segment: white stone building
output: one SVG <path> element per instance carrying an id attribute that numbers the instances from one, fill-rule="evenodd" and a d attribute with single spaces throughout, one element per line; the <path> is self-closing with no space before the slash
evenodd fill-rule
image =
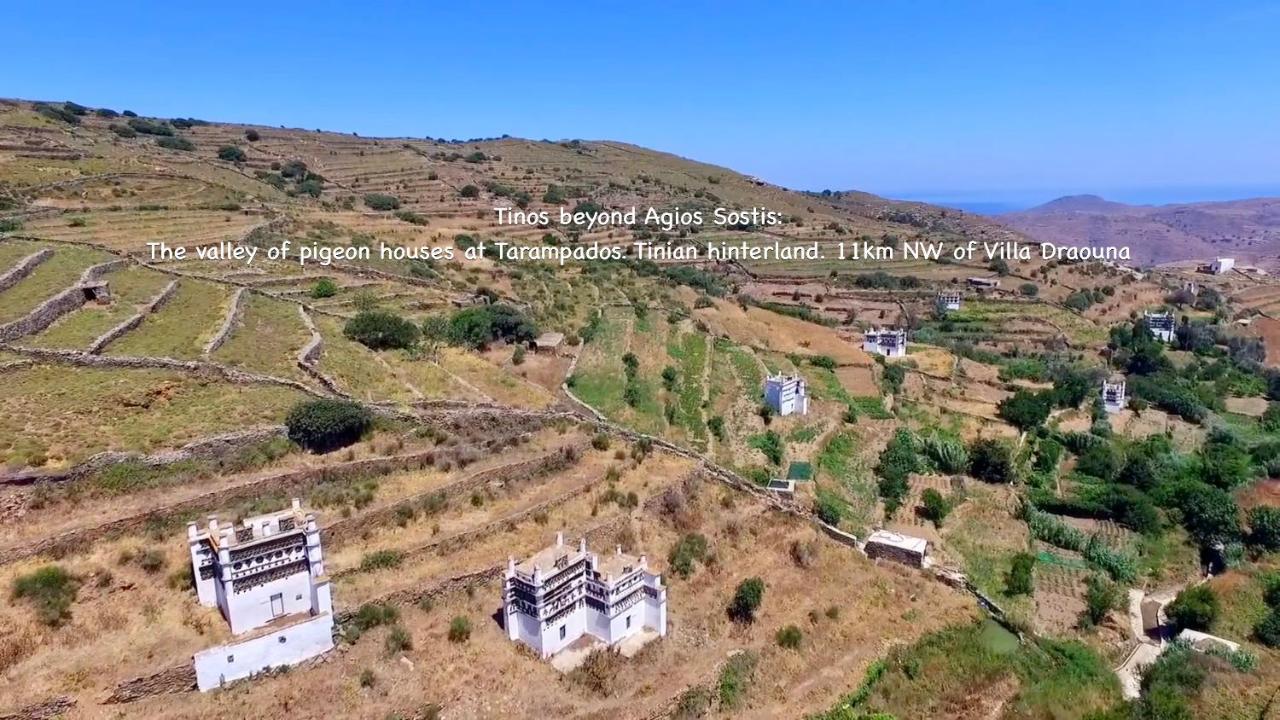
<path id="1" fill-rule="evenodd" d="M 646 630 L 662 637 L 666 634 L 667 592 L 660 575 L 649 572 L 645 556 L 636 557 L 622 553 L 620 546 L 613 555 L 600 556 L 587 550 L 585 538 L 576 546 L 565 545 L 562 533 L 557 533 L 556 543 L 520 563 L 510 558 L 504 581 L 504 624 L 511 640 L 525 643 L 545 659 L 588 635 L 610 647 Z"/>
<path id="2" fill-rule="evenodd" d="M 901 329 L 887 329 L 874 329 L 864 334 L 863 349 L 866 352 L 893 358 L 905 356 L 907 347 L 906 331 Z"/>
<path id="3" fill-rule="evenodd" d="M 203 530 L 194 523 L 188 523 L 188 541 L 199 603 L 219 608 L 235 636 L 232 641 L 194 654 L 198 688 L 203 692 L 271 668 L 295 664 L 332 650 L 334 623 L 330 583 L 325 571 L 319 531 L 314 514 L 303 512 L 297 498 L 288 510 L 247 518 L 239 524 L 222 524 L 212 515 Z"/>
<path id="4" fill-rule="evenodd" d="M 937 307 L 941 312 L 948 312 L 961 310 L 962 298 L 960 291 L 948 290 L 944 290 L 938 294 L 936 301 Z"/>
<path id="5" fill-rule="evenodd" d="M 1144 315 L 1145 322 L 1149 331 L 1153 337 L 1165 343 L 1172 343 L 1175 333 L 1175 320 L 1173 314 L 1168 312 L 1151 313 L 1147 312 Z"/>
<path id="6" fill-rule="evenodd" d="M 875 559 L 884 558 L 921 568 L 928 566 L 930 562 L 928 555 L 928 543 L 926 539 L 897 533 L 885 530 L 877 530 L 869 536 L 863 548 L 868 557 Z"/>
<path id="7" fill-rule="evenodd" d="M 771 375 L 765 379 L 764 392 L 765 403 L 769 406 L 780 416 L 785 416 L 794 414 L 807 415 L 808 407 L 807 385 L 802 377 L 779 374 L 775 376 Z"/>
<path id="8" fill-rule="evenodd" d="M 1102 384 L 1101 397 L 1103 401 L 1105 411 L 1109 413 L 1117 413 L 1125 409 L 1127 403 L 1126 384 L 1124 377 L 1116 377 L 1109 380 L 1104 380 Z"/>
<path id="9" fill-rule="evenodd" d="M 1230 272 L 1233 268 L 1234 270 L 1235 262 L 1234 258 L 1222 257 L 1214 260 L 1210 267 L 1213 274 L 1224 274 Z"/>

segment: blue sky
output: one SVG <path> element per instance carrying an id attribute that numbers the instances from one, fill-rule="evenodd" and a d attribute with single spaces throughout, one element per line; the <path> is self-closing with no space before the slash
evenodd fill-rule
<path id="1" fill-rule="evenodd" d="M 0 6 L 6 60 L 0 64 L 0 96 L 78 101 L 159 116 L 184 116 L 387 135 L 617 139 L 716 163 L 800 189 L 860 189 L 896 197 L 1028 204 L 1068 193 L 1093 192 L 1136 203 L 1280 194 L 1280 2 L 1081 2 L 563 3 L 375 3 L 39 3 L 22 0 Z"/>

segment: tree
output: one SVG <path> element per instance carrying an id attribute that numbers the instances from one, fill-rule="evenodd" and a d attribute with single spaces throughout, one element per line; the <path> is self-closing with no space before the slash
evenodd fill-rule
<path id="1" fill-rule="evenodd" d="M 909 490 L 908 477 L 919 469 L 919 459 L 916 453 L 914 436 L 907 430 L 899 429 L 879 457 L 875 472 L 879 477 L 878 486 L 879 494 L 884 500 L 886 514 L 891 515 L 900 507 Z"/>
<path id="2" fill-rule="evenodd" d="M 292 408 L 285 421 L 290 440 L 307 449 L 319 453 L 327 452 L 355 443 L 368 430 L 372 422 L 371 414 L 359 405 L 345 400 L 320 399 L 300 403 Z"/>
<path id="3" fill-rule="evenodd" d="M 987 482 L 1007 484 L 1015 481 L 1016 475 L 1011 448 L 1003 441 L 993 438 L 979 438 L 969 448 L 970 464 L 970 474 L 979 479 Z"/>
<path id="4" fill-rule="evenodd" d="M 1219 602 L 1216 594 L 1208 585 L 1203 584 L 1182 590 L 1171 603 L 1165 607 L 1166 615 L 1174 626 L 1180 629 L 1208 630 L 1219 614 Z"/>
<path id="5" fill-rule="evenodd" d="M 1118 607 L 1121 600 L 1121 593 L 1119 587 L 1114 583 L 1101 576 L 1094 575 L 1087 579 L 1085 600 L 1086 606 L 1082 619 L 1083 624 L 1090 626 L 1100 623 L 1110 611 Z"/>
<path id="6" fill-rule="evenodd" d="M 465 347 L 479 349 L 496 340 L 502 340 L 514 342 L 528 342 L 538 335 L 536 326 L 514 307 L 501 303 L 476 306 L 463 309 L 454 314 L 449 321 L 449 339 L 451 343 Z"/>
<path id="7" fill-rule="evenodd" d="M 1235 540 L 1240 536 L 1239 510 L 1234 498 L 1222 489 L 1194 481 L 1177 489 L 1175 500 L 1183 516 L 1183 522 L 1191 536 L 1206 547 Z"/>
<path id="8" fill-rule="evenodd" d="M 1013 556 L 1010 569 L 1006 579 L 1006 593 L 1010 595 L 1030 595 L 1033 591 L 1033 572 L 1036 561 L 1036 556 L 1026 552 L 1020 552 Z"/>
<path id="9" fill-rule="evenodd" d="M 936 527 L 940 527 L 952 508 L 950 501 L 934 488 L 926 488 L 922 494 L 921 500 L 922 504 L 922 515 L 933 523 Z"/>
<path id="10" fill-rule="evenodd" d="M 1025 389 L 1018 389 L 1015 394 L 1001 401 L 998 406 L 998 416 L 1024 431 L 1031 430 L 1043 424 L 1050 412 L 1052 406 L 1051 397 L 1048 393 L 1031 392 Z"/>
<path id="11" fill-rule="evenodd" d="M 674 366 L 665 366 L 661 374 L 664 388 L 669 392 L 674 392 L 678 381 L 678 372 Z"/>
<path id="12" fill-rule="evenodd" d="M 230 162 L 243 163 L 247 158 L 246 154 L 242 148 L 230 145 L 220 147 L 218 154 L 219 159 Z"/>
<path id="13" fill-rule="evenodd" d="M 765 586 L 764 581 L 756 576 L 743 581 L 738 585 L 728 610 L 730 617 L 738 622 L 749 623 L 753 622 L 757 611 L 762 603 Z"/>
<path id="14" fill-rule="evenodd" d="M 1268 506 L 1257 506 L 1248 511 L 1248 525 L 1249 529 L 1248 542 L 1251 546 L 1268 551 L 1280 550 L 1280 508 Z"/>
<path id="15" fill-rule="evenodd" d="M 1208 484 L 1227 490 L 1231 490 L 1247 481 L 1253 473 L 1252 462 L 1247 450 L 1232 438 L 1224 434 L 1213 434 L 1202 446 L 1199 453 L 1201 479 Z"/>
<path id="16" fill-rule="evenodd" d="M 349 339 L 359 342 L 372 350 L 395 349 L 412 349 L 419 339 L 419 330 L 414 323 L 390 312 L 375 310 L 361 311 L 344 325 L 344 335 Z"/>

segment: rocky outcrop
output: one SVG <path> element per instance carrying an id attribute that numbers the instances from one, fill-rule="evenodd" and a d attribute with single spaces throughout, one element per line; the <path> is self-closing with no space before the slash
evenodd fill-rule
<path id="1" fill-rule="evenodd" d="M 172 297 L 178 286 L 178 280 L 173 280 L 167 286 L 136 314 L 108 331 L 93 341 L 86 351 L 91 354 L 97 354 L 102 352 L 108 344 L 140 325 L 147 316 L 155 312 Z"/>
<path id="2" fill-rule="evenodd" d="M 233 295 L 227 313 L 219 330 L 206 345 L 203 351 L 204 356 L 209 356 L 219 348 L 229 337 L 234 328 L 238 325 L 243 313 L 243 301 L 247 290 L 243 287 L 238 287 Z"/>
<path id="3" fill-rule="evenodd" d="M 0 275 L 0 291 L 6 290 L 28 275 L 40 264 L 53 255 L 53 251 L 47 247 L 37 252 L 27 256 L 21 260 L 6 272 Z"/>
<path id="4" fill-rule="evenodd" d="M 85 295 L 81 287 L 109 272 L 130 263 L 127 259 L 117 259 L 89 267 L 83 272 L 78 283 L 49 298 L 26 316 L 4 325 L 0 325 L 0 343 L 43 331 L 61 317 L 81 307 L 85 301 Z"/>

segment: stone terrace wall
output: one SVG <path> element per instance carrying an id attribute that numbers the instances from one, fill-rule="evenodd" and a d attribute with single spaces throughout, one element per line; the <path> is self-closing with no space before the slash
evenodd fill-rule
<path id="1" fill-rule="evenodd" d="M 6 272 L 0 275 L 0 291 L 6 290 L 28 275 L 40 264 L 52 256 L 53 252 L 50 248 L 45 248 L 24 258 Z"/>
<path id="2" fill-rule="evenodd" d="M 110 696 L 105 700 L 105 704 L 116 704 L 133 702 L 145 698 L 159 695 L 190 692 L 196 690 L 196 672 L 193 664 L 188 663 L 178 666 L 174 666 L 156 673 L 124 682 L 118 685 Z"/>
<path id="3" fill-rule="evenodd" d="M 91 354 L 98 354 L 110 343 L 140 325 L 145 318 L 157 310 L 172 297 L 178 287 L 178 280 L 173 280 L 143 308 L 139 312 L 97 338 L 91 344 L 86 351 Z"/>
<path id="4" fill-rule="evenodd" d="M 81 285 L 99 278 L 105 273 L 130 263 L 125 259 L 117 259 L 89 267 L 83 272 L 77 284 L 60 292 L 45 301 L 25 317 L 0 326 L 0 342 L 7 341 L 39 332 L 53 324 L 56 320 L 82 306 L 85 300 Z"/>
<path id="5" fill-rule="evenodd" d="M 0 720 L 50 720 L 63 716 L 71 711 L 76 705 L 75 699 L 65 696 L 60 696 L 42 702 L 26 706 L 13 712 L 0 715 Z"/>
<path id="6" fill-rule="evenodd" d="M 218 332 L 212 337 L 203 350 L 204 355 L 209 356 L 218 349 L 229 337 L 231 333 L 238 324 L 242 316 L 244 308 L 243 302 L 247 291 L 245 287 L 238 287 L 233 296 L 228 311 Z"/>

